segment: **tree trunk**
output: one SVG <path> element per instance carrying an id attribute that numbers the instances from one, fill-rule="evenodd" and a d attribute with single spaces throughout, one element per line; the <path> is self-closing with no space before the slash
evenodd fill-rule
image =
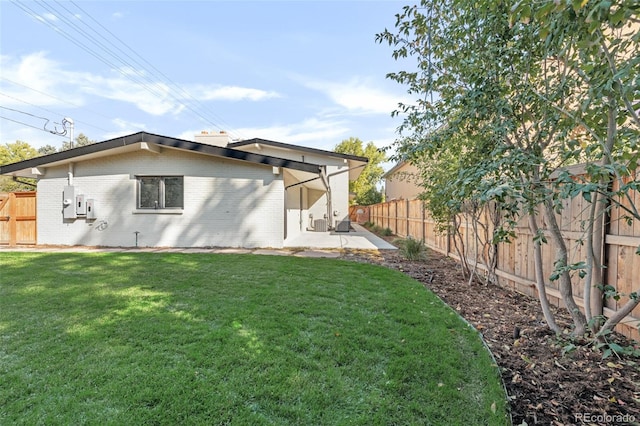
<path id="1" fill-rule="evenodd" d="M 545 200 L 544 204 L 550 232 L 557 248 L 556 257 L 556 263 L 565 268 L 559 275 L 559 288 L 563 301 L 573 320 L 574 326 L 573 334 L 577 336 L 581 336 L 585 334 L 586 330 L 586 320 L 584 315 L 576 303 L 573 295 L 571 279 L 569 272 L 566 267 L 568 264 L 568 251 L 559 226 L 557 222 L 555 214 L 551 200 Z"/>
<path id="2" fill-rule="evenodd" d="M 546 322 L 551 330 L 558 334 L 561 332 L 560 328 L 556 323 L 553 315 L 551 311 L 549 302 L 547 297 L 544 276 L 542 260 L 541 244 L 540 240 L 534 240 L 534 259 L 536 280 L 536 284 L 538 292 L 538 296 L 543 314 Z M 529 216 L 529 226 L 530 230 L 534 236 L 538 235 L 539 228 L 533 211 Z"/>
<path id="3" fill-rule="evenodd" d="M 630 299 L 619 309 L 611 316 L 607 320 L 603 325 L 598 334 L 598 337 L 601 337 L 607 331 L 612 330 L 615 326 L 635 309 L 640 303 L 640 295 Z"/>
<path id="4" fill-rule="evenodd" d="M 604 284 L 603 262 L 604 252 L 604 218 L 606 207 L 604 200 L 600 200 L 599 193 L 595 192 L 591 195 L 592 199 L 592 203 L 589 214 L 586 239 L 587 241 L 586 274 L 584 284 L 584 295 L 585 317 L 591 329 L 594 333 L 598 331 L 601 324 L 601 321 L 596 321 L 596 317 L 603 315 L 603 294 L 602 287 Z"/>
<path id="5" fill-rule="evenodd" d="M 459 215 L 454 215 L 452 219 L 453 226 L 452 233 L 454 243 L 454 247 L 459 258 L 463 273 L 464 278 L 468 278 L 471 272 L 466 256 L 466 248 L 460 231 L 461 223 L 459 219 Z"/>

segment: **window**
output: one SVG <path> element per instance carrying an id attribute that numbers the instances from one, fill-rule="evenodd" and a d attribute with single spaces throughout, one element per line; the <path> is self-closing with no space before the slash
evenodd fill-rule
<path id="1" fill-rule="evenodd" d="M 138 196 L 137 209 L 180 209 L 184 208 L 183 199 L 184 188 L 182 176 L 138 176 Z"/>

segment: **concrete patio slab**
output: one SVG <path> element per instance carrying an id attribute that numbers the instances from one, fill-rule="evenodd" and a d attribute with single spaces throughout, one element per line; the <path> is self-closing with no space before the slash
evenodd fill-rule
<path id="1" fill-rule="evenodd" d="M 0 246 L 0 250 L 21 251 L 44 251 L 69 253 L 97 251 L 102 252 L 120 252 L 137 253 L 142 252 L 203 253 L 247 254 L 283 255 L 292 255 L 306 257 L 332 257 L 336 258 L 341 256 L 340 250 L 396 250 L 397 248 L 360 225 L 352 223 L 352 228 L 350 232 L 305 232 L 296 237 L 285 241 L 285 247 L 281 249 L 258 248 L 254 249 L 241 248 L 171 247 L 96 247 L 74 246 L 36 246 L 16 247 Z"/>
<path id="2" fill-rule="evenodd" d="M 377 236 L 358 224 L 352 223 L 353 230 L 349 232 L 305 232 L 291 239 L 286 239 L 284 245 L 288 248 L 318 248 L 325 249 L 329 248 L 336 249 L 353 249 L 376 250 L 394 250 L 398 248 Z"/>

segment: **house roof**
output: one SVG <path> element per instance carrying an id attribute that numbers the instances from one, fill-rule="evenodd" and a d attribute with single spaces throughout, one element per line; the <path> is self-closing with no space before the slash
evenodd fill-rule
<path id="1" fill-rule="evenodd" d="M 406 160 L 401 160 L 403 161 L 400 161 L 389 170 L 385 173 L 383 174 L 382 178 L 385 179 L 389 177 L 403 167 L 409 164 Z"/>
<path id="2" fill-rule="evenodd" d="M 315 164 L 286 159 L 238 150 L 231 147 L 221 147 L 164 136 L 143 132 L 137 133 L 67 150 L 6 165 L 0 166 L 0 175 L 8 175 L 24 177 L 34 177 L 38 174 L 36 168 L 41 167 L 48 167 L 86 160 L 94 158 L 142 149 L 153 151 L 161 147 L 184 150 L 202 154 L 216 156 L 270 166 L 279 167 L 316 174 L 320 173 L 322 166 Z"/>
<path id="3" fill-rule="evenodd" d="M 338 158 L 368 163 L 368 158 L 349 154 L 338 153 L 336 152 L 301 146 L 257 138 L 250 139 L 229 143 L 228 147 L 234 148 L 254 144 L 260 144 L 279 148 L 292 150 L 328 156 Z"/>
<path id="4" fill-rule="evenodd" d="M 406 167 L 410 169 L 401 172 L 403 173 L 409 173 L 413 174 L 418 173 L 417 168 L 414 164 L 406 160 L 402 160 L 382 175 L 382 179 L 388 179 L 392 177 L 396 173 L 400 171 Z"/>

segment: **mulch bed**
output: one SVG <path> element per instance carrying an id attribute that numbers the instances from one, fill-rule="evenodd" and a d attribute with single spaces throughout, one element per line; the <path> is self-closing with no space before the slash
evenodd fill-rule
<path id="1" fill-rule="evenodd" d="M 557 337 L 544 323 L 538 300 L 495 285 L 487 285 L 478 282 L 468 283 L 455 261 L 431 250 L 426 261 L 418 262 L 405 261 L 396 251 L 381 251 L 379 256 L 356 251 L 345 253 L 347 259 L 378 264 L 404 272 L 422 283 L 455 310 L 481 333 L 497 362 L 507 391 L 514 425 L 601 425 L 640 424 L 640 359 L 612 356 L 604 360 L 602 352 L 586 341 L 580 342 L 571 341 L 568 336 Z M 558 324 L 569 331 L 572 320 L 565 310 L 555 309 Z M 611 338 L 619 343 L 629 345 L 639 343 L 627 341 L 623 336 L 615 335 Z"/>

